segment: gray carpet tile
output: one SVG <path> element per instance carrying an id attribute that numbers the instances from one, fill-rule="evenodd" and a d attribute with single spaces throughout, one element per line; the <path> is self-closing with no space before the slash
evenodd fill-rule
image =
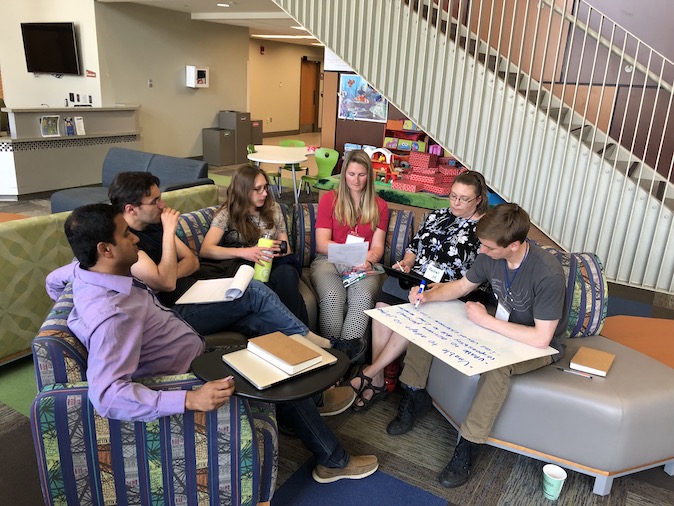
<path id="1" fill-rule="evenodd" d="M 473 476 L 466 485 L 451 490 L 443 487 L 437 481 L 438 475 L 450 459 L 456 443 L 457 432 L 436 409 L 431 409 L 418 419 L 413 429 L 405 435 L 393 437 L 386 433 L 386 425 L 395 416 L 401 393 L 396 391 L 364 413 L 346 412 L 337 416 L 324 419 L 333 430 L 346 450 L 353 454 L 376 454 L 382 471 L 447 500 L 449 505 L 472 506 L 533 506 L 553 504 L 568 506 L 661 506 L 674 504 L 674 477 L 668 476 L 661 467 L 615 479 L 610 496 L 602 497 L 593 494 L 594 478 L 574 471 L 568 471 L 568 477 L 558 501 L 552 502 L 544 498 L 542 491 L 542 472 L 543 462 L 490 446 L 483 447 L 476 463 Z M 279 486 L 311 456 L 299 439 L 281 435 L 280 450 Z"/>
<path id="2" fill-rule="evenodd" d="M 20 424 L 28 422 L 28 418 L 22 414 L 8 406 L 0 402 L 0 438 L 4 437 L 8 433 L 14 430 Z"/>

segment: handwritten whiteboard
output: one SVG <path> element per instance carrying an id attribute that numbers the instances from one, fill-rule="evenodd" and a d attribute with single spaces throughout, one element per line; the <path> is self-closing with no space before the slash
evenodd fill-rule
<path id="1" fill-rule="evenodd" d="M 541 349 L 512 340 L 502 335 L 482 327 L 470 321 L 465 314 L 464 303 L 457 301 L 435 302 L 423 304 L 416 310 L 412 304 L 406 304 L 364 311 L 370 316 L 446 363 L 468 376 L 478 374 L 504 366 L 557 353 L 553 347 Z"/>

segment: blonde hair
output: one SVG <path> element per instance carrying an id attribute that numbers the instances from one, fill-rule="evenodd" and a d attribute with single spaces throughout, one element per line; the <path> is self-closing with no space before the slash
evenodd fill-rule
<path id="1" fill-rule="evenodd" d="M 335 202 L 334 211 L 335 218 L 342 224 L 352 228 L 356 226 L 360 217 L 360 224 L 366 225 L 370 225 L 373 230 L 376 230 L 380 217 L 376 199 L 376 193 L 374 187 L 374 174 L 372 168 L 370 157 L 362 150 L 347 151 L 340 175 L 339 185 L 336 191 L 337 195 Z M 346 174 L 351 163 L 355 163 L 366 168 L 367 178 L 365 189 L 361 192 L 360 201 L 354 205 L 349 189 L 346 183 Z"/>

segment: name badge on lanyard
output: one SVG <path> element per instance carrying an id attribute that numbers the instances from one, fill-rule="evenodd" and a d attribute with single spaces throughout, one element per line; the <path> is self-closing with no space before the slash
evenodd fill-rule
<path id="1" fill-rule="evenodd" d="M 495 314 L 495 318 L 499 320 L 505 321 L 509 321 L 510 311 L 507 309 L 505 307 L 499 300 L 498 302 L 497 309 Z"/>

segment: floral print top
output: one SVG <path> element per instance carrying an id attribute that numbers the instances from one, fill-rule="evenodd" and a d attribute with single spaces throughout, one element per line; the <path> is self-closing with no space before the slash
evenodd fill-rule
<path id="1" fill-rule="evenodd" d="M 477 220 L 460 218 L 454 216 L 448 207 L 431 212 L 418 231 L 406 251 L 416 254 L 415 263 L 412 270 L 422 275 L 425 271 L 428 264 L 432 262 L 436 266 L 444 271 L 442 282 L 458 279 L 463 277 L 477 256 L 480 245 L 476 232 Z"/>

